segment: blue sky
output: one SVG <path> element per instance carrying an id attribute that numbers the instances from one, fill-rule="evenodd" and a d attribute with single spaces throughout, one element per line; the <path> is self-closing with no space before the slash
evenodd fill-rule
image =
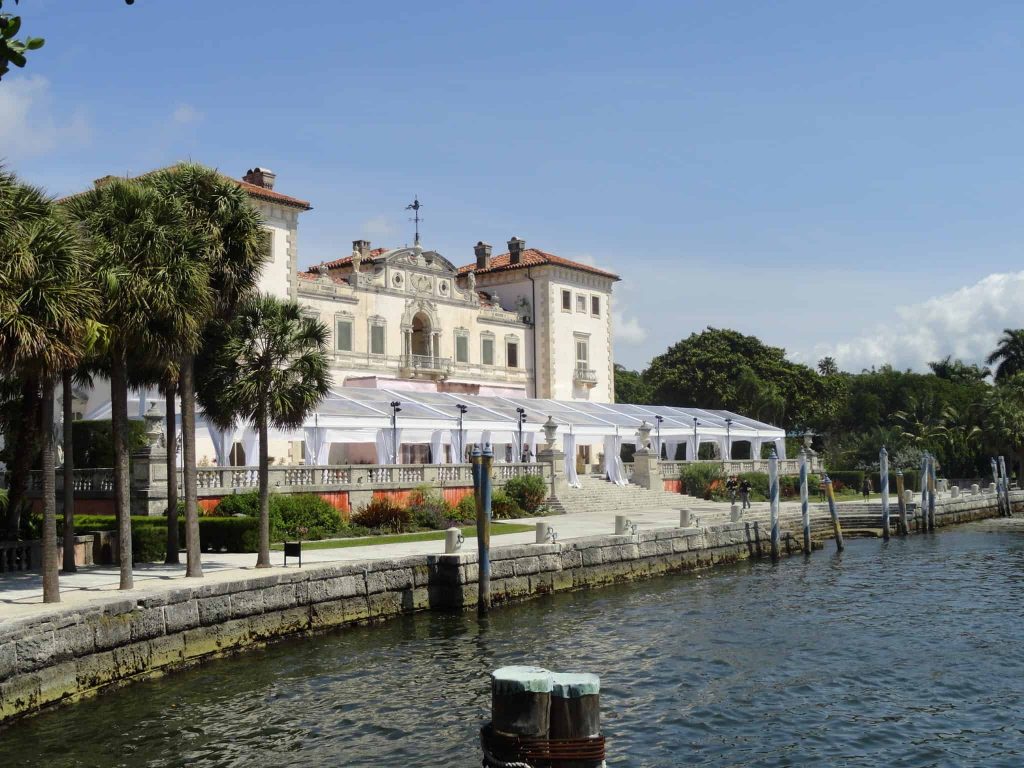
<path id="1" fill-rule="evenodd" d="M 73 191 L 108 173 L 139 172 L 189 156 L 236 176 L 258 164 L 278 172 L 277 190 L 313 201 L 301 224 L 299 250 L 304 265 L 348 254 L 353 238 L 399 246 L 413 237 L 403 209 L 416 193 L 424 203 L 424 242 L 459 264 L 472 261 L 472 244 L 481 238 L 500 246 L 514 233 L 539 248 L 613 269 L 624 276 L 616 291 L 617 360 L 636 368 L 676 340 L 709 324 L 756 334 L 807 362 L 831 351 L 849 370 L 886 361 L 917 367 L 948 352 L 976 360 L 987 352 L 1001 327 L 1024 325 L 1021 266 L 1024 130 L 1019 84 L 1024 63 L 1024 7 L 1011 3 L 720 3 L 708 2 L 386 3 L 139 0 L 131 8 L 116 0 L 22 0 L 23 32 L 48 38 L 26 67 L 0 82 L 0 156 L 22 176 L 60 194 Z"/>

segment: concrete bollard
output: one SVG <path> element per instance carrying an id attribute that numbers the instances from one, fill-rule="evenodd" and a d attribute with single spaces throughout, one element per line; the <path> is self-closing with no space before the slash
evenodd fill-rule
<path id="1" fill-rule="evenodd" d="M 978 495 L 980 492 L 980 488 L 979 484 L 975 483 L 971 485 L 971 495 Z"/>
<path id="2" fill-rule="evenodd" d="M 914 502 L 915 495 L 914 491 L 908 489 L 904 491 L 904 502 L 909 505 Z"/>
<path id="3" fill-rule="evenodd" d="M 988 492 L 991 493 L 995 493 L 997 488 L 996 484 L 997 483 L 993 482 L 988 484 Z"/>
<path id="4" fill-rule="evenodd" d="M 445 554 L 454 554 L 458 552 L 464 540 L 461 530 L 457 527 L 451 527 L 446 530 L 445 535 Z"/>
<path id="5" fill-rule="evenodd" d="M 690 510 L 686 508 L 680 509 L 680 520 L 679 527 L 683 528 L 687 528 L 691 527 L 692 523 L 692 515 Z"/>
<path id="6" fill-rule="evenodd" d="M 536 523 L 536 543 L 543 544 L 548 542 L 549 534 L 549 523 L 541 521 Z"/>
<path id="7" fill-rule="evenodd" d="M 615 535 L 625 535 L 627 528 L 627 517 L 624 515 L 615 515 Z"/>
<path id="8" fill-rule="evenodd" d="M 953 499 L 959 498 L 960 494 L 960 487 L 955 485 L 950 488 L 950 497 Z"/>
<path id="9" fill-rule="evenodd" d="M 734 523 L 740 521 L 742 517 L 742 512 L 740 507 L 737 503 L 732 503 L 730 509 L 730 521 Z"/>

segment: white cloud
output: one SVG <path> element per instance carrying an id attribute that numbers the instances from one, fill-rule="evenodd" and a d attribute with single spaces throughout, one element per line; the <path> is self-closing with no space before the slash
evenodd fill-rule
<path id="1" fill-rule="evenodd" d="M 612 316 L 613 340 L 629 345 L 639 344 L 647 340 L 647 332 L 645 328 L 641 326 L 638 320 L 634 316 L 627 317 L 618 311 L 613 311 Z"/>
<path id="2" fill-rule="evenodd" d="M 177 106 L 174 111 L 172 117 L 175 123 L 185 125 L 199 122 L 203 119 L 204 115 L 192 105 L 183 103 Z"/>
<path id="3" fill-rule="evenodd" d="M 897 368 L 926 369 L 928 362 L 950 355 L 968 362 L 980 362 L 994 347 L 1003 329 L 1024 327 L 1024 303 L 1019 299 L 1024 293 L 1024 271 L 993 274 L 972 285 L 910 305 L 895 308 L 897 319 L 889 325 L 879 324 L 870 331 L 848 341 L 830 345 L 817 345 L 814 350 L 818 357 L 831 353 L 843 370 L 856 371 L 889 362 Z"/>
<path id="4" fill-rule="evenodd" d="M 77 110 L 67 114 L 59 115 L 54 111 L 49 79 L 38 75 L 5 80 L 0 90 L 0 156 L 7 162 L 48 153 L 63 146 L 80 146 L 86 144 L 90 137 L 90 126 L 85 114 Z"/>
<path id="5" fill-rule="evenodd" d="M 385 215 L 381 214 L 370 218 L 362 224 L 360 229 L 364 236 L 371 239 L 376 238 L 384 238 L 392 236 L 396 233 L 396 229 L 392 222 Z"/>

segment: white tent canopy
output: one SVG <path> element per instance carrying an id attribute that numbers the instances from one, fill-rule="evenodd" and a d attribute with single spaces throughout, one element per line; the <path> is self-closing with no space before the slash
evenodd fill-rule
<path id="1" fill-rule="evenodd" d="M 414 392 L 350 387 L 334 389 L 297 431 L 270 430 L 269 441 L 304 441 L 307 464 L 326 464 L 333 444 L 361 443 L 376 447 L 378 462 L 402 453 L 395 451 L 391 402 L 400 403 L 396 426 L 399 445 L 431 445 L 434 462 L 446 446 L 452 456 L 462 457 L 468 444 L 503 444 L 513 446 L 515 461 L 520 457 L 518 408 L 527 416 L 522 426 L 523 441 L 535 456 L 536 446 L 543 443 L 542 427 L 549 418 L 558 426 L 558 436 L 573 433 L 573 444 L 602 444 L 611 437 L 614 444 L 637 444 L 639 427 L 643 421 L 651 428 L 651 439 L 657 450 L 658 416 L 660 420 L 660 438 L 673 458 L 676 445 L 685 444 L 687 458 L 696 456 L 695 444 L 714 443 L 723 459 L 731 456 L 733 443 L 749 442 L 755 459 L 764 444 L 773 444 L 780 459 L 785 457 L 784 430 L 728 411 L 666 406 L 601 403 L 430 392 Z M 208 432 L 219 464 L 226 463 L 233 442 L 242 443 L 248 463 L 255 463 L 258 438 L 251 424 L 239 423 L 234 430 L 221 431 L 209 424 L 201 410 L 197 414 L 197 432 Z M 163 398 L 141 398 L 133 394 L 128 407 L 131 414 L 144 412 L 146 402 L 162 415 L 164 408 Z M 110 418 L 110 402 L 90 411 L 88 419 Z M 466 406 L 459 435 L 459 405 Z"/>

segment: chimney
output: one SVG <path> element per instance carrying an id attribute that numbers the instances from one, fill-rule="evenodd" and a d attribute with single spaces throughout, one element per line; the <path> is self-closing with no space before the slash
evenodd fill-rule
<path id="1" fill-rule="evenodd" d="M 489 269 L 492 250 L 491 245 L 479 241 L 474 248 L 474 252 L 476 257 L 476 269 L 479 270 Z"/>
<path id="2" fill-rule="evenodd" d="M 371 249 L 371 243 L 367 240 L 353 240 L 353 251 L 358 251 L 364 258 L 369 257 Z"/>
<path id="3" fill-rule="evenodd" d="M 274 172 L 268 169 L 257 167 L 247 171 L 242 180 L 246 182 L 269 190 L 273 189 L 276 176 Z"/>
<path id="4" fill-rule="evenodd" d="M 525 251 L 526 242 L 514 236 L 507 242 L 510 256 L 509 264 L 519 264 Z"/>

